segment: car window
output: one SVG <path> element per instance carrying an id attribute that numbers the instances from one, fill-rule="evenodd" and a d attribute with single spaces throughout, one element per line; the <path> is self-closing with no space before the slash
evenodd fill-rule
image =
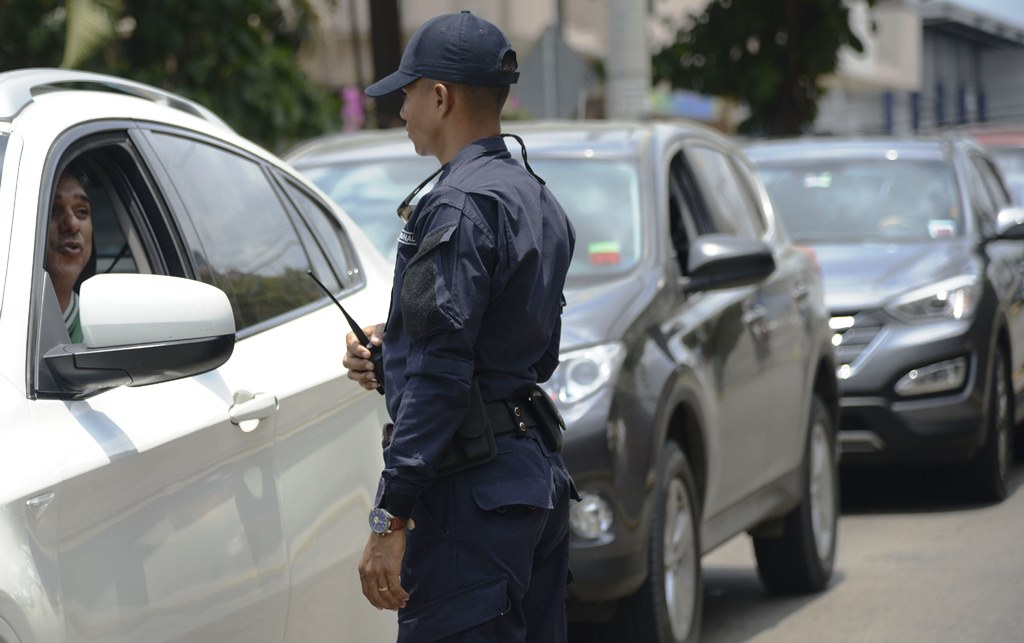
<path id="1" fill-rule="evenodd" d="M 1019 206 L 1024 206 L 1024 148 L 990 148 L 990 152 L 998 165 L 1015 204 Z"/>
<path id="2" fill-rule="evenodd" d="M 690 240 L 699 235 L 695 212 L 700 211 L 702 206 L 698 197 L 683 154 L 678 152 L 670 161 L 668 177 L 670 237 L 673 250 L 680 268 L 680 274 L 687 275 L 688 253 Z"/>
<path id="3" fill-rule="evenodd" d="M 576 231 L 576 248 L 569 272 L 569 278 L 601 277 L 623 273 L 635 266 L 641 255 L 642 237 L 639 174 L 634 162 L 611 159 L 563 159 L 530 157 L 531 167 L 541 176 L 565 210 Z M 396 208 L 410 191 L 435 169 L 437 165 L 421 159 L 390 159 L 370 162 L 337 164 L 329 167 L 307 167 L 300 170 L 340 205 L 366 233 L 377 248 L 393 262 L 396 254 L 397 239 L 404 223 L 396 216 Z M 420 198 L 434 185 L 429 183 L 416 198 Z"/>
<path id="4" fill-rule="evenodd" d="M 291 218 L 263 170 L 257 162 L 212 145 L 173 135 L 154 132 L 151 141 L 194 227 L 194 234 L 186 234 L 189 251 L 197 265 L 199 279 L 223 289 L 231 301 L 239 331 L 319 299 L 323 295 L 306 273 L 311 264 Z"/>
<path id="5" fill-rule="evenodd" d="M 396 209 L 410 190 L 437 169 L 437 162 L 416 157 L 415 159 L 389 159 L 380 161 L 336 164 L 328 166 L 304 167 L 299 168 L 308 178 L 346 211 L 356 222 L 378 250 L 389 260 L 393 262 L 397 255 L 398 237 L 404 222 L 396 215 Z M 419 194 L 420 199 L 432 188 L 435 182 L 430 182 Z"/>
<path id="6" fill-rule="evenodd" d="M 967 164 L 968 188 L 968 194 L 972 208 L 986 230 L 990 233 L 995 230 L 997 207 L 990 191 L 986 185 L 978 165 L 973 161 Z"/>
<path id="7" fill-rule="evenodd" d="M 562 206 L 573 225 L 576 233 L 575 252 L 567 275 L 571 278 L 603 277 L 623 273 L 633 268 L 640 259 L 642 237 L 640 189 L 638 168 L 632 161 L 605 159 L 542 159 L 529 161 L 535 172 L 545 180 L 548 187 Z"/>
<path id="8" fill-rule="evenodd" d="M 775 212 L 795 240 L 803 242 L 844 242 L 870 240 L 899 241 L 926 241 L 960 236 L 964 233 L 963 215 L 960 209 L 955 177 L 951 165 L 942 161 L 903 159 L 854 158 L 850 159 L 818 159 L 797 162 L 764 160 L 759 163 L 759 168 Z"/>
<path id="9" fill-rule="evenodd" d="M 1010 204 L 1011 199 L 999 177 L 998 170 L 985 158 L 978 156 L 972 156 L 971 158 L 997 210 L 1006 207 Z"/>
<path id="10" fill-rule="evenodd" d="M 689 149 L 691 165 L 702 187 L 703 194 L 707 195 L 706 204 L 714 232 L 732 234 L 748 238 L 760 238 L 764 231 L 763 220 L 753 198 L 749 187 L 737 174 L 736 168 L 725 154 L 717 150 L 702 146 L 694 146 Z"/>
<path id="11" fill-rule="evenodd" d="M 4 162 L 5 153 L 9 136 L 5 134 L 0 134 L 0 179 L 2 179 Z"/>
<path id="12" fill-rule="evenodd" d="M 328 211 L 304 189 L 291 180 L 282 177 L 282 181 L 289 198 L 301 214 L 303 220 L 316 234 L 311 233 L 302 226 L 297 226 L 302 235 L 318 277 L 323 282 L 330 287 L 332 280 L 343 287 L 348 287 L 354 284 L 358 278 L 358 264 L 333 213 Z M 341 274 L 336 277 L 327 257 L 333 257 L 341 269 Z M 321 274 L 327 275 L 326 279 Z"/>

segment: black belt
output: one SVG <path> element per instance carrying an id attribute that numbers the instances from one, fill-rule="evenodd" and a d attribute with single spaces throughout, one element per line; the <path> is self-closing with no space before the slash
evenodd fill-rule
<path id="1" fill-rule="evenodd" d="M 532 402 L 525 400 L 501 400 L 484 403 L 491 424 L 493 435 L 497 436 L 508 433 L 524 436 L 530 428 L 536 427 L 540 424 L 537 413 L 532 407 Z"/>

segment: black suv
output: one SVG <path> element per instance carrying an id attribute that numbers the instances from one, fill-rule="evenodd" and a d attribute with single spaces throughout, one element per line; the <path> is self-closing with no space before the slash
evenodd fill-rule
<path id="1" fill-rule="evenodd" d="M 911 139 L 806 139 L 751 144 L 747 150 L 758 166 L 778 214 L 796 241 L 812 246 L 823 269 L 839 370 L 842 416 L 839 435 L 845 463 L 920 462 L 967 462 L 976 492 L 986 499 L 1004 499 L 1012 451 L 1013 427 L 1024 409 L 1020 380 L 1014 385 L 1010 374 L 1021 372 L 1024 360 L 1024 211 L 1010 207 L 1010 197 L 992 161 L 972 139 L 959 135 Z"/>
<path id="2" fill-rule="evenodd" d="M 809 254 L 794 247 L 774 219 L 765 190 L 745 157 L 732 142 L 710 129 L 690 124 L 593 123 L 523 123 L 509 129 L 525 138 L 531 166 L 544 179 L 569 214 L 578 236 L 567 285 L 561 363 L 547 387 L 568 423 L 564 456 L 583 497 L 571 511 L 573 585 L 570 589 L 570 617 L 587 640 L 638 641 L 693 641 L 699 637 L 702 596 L 700 556 L 736 535 L 751 529 L 762 579 L 770 588 L 797 591 L 820 590 L 830 579 L 836 548 L 838 509 L 835 365 L 819 273 Z M 417 157 L 403 132 L 322 139 L 302 146 L 286 157 L 352 215 L 385 253 L 391 255 L 401 226 L 394 207 L 437 164 Z M 594 628 L 586 622 L 611 620 Z"/>

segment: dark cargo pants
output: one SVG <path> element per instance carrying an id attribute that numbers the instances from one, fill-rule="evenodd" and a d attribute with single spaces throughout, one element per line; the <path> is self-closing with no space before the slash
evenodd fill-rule
<path id="1" fill-rule="evenodd" d="M 525 438 L 507 434 L 497 436 L 498 456 L 491 462 L 435 480 L 413 508 L 414 530 L 410 531 L 401 577 L 403 587 L 411 594 L 406 608 L 399 611 L 399 643 L 455 642 L 545 643 L 566 641 L 564 593 L 568 577 L 568 511 L 570 498 L 579 498 L 559 454 L 551 450 L 532 429 Z"/>

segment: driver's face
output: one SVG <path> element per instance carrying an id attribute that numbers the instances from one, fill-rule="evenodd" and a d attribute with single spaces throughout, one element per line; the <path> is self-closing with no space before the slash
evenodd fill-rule
<path id="1" fill-rule="evenodd" d="M 91 215 L 91 204 L 84 188 L 78 180 L 65 173 L 59 179 L 51 211 L 48 231 L 45 267 L 55 281 L 59 276 L 66 280 L 75 281 L 90 260 L 92 249 L 93 225 Z"/>

